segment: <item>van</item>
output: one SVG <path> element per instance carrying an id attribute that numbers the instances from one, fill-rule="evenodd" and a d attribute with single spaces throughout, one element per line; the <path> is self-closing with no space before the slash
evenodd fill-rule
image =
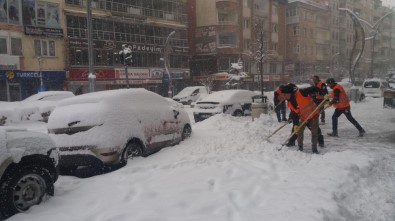
<path id="1" fill-rule="evenodd" d="M 363 93 L 364 91 L 365 96 L 370 97 L 382 97 L 385 90 L 388 89 L 388 84 L 385 80 L 377 78 L 373 78 L 369 79 L 365 79 L 365 80 L 362 85 Z"/>
<path id="2" fill-rule="evenodd" d="M 183 104 L 189 105 L 193 102 L 197 101 L 199 97 L 203 94 L 205 95 L 208 93 L 206 87 L 204 86 L 190 86 L 192 87 L 187 87 L 182 90 L 176 95 L 173 98 L 173 100 Z"/>

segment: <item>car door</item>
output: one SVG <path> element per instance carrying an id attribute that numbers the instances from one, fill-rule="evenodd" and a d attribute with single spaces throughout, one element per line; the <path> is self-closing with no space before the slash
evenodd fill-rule
<path id="1" fill-rule="evenodd" d="M 166 119 L 163 123 L 163 128 L 164 132 L 163 133 L 167 135 L 169 139 L 167 140 L 168 144 L 169 145 L 177 142 L 181 137 L 181 132 L 180 134 L 181 128 L 181 122 L 178 117 L 180 113 L 180 111 L 178 107 L 170 106 L 169 109 L 168 114 L 166 114 L 167 118 Z"/>

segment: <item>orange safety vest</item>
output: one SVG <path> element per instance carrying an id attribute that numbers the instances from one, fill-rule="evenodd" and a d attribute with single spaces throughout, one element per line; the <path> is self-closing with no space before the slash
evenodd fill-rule
<path id="1" fill-rule="evenodd" d="M 322 100 L 324 99 L 324 96 L 317 92 L 315 97 L 317 98 L 315 99 Z M 323 83 L 324 82 L 320 81 L 316 84 L 316 88 L 317 86 L 320 90 L 320 92 L 323 84 Z"/>
<path id="2" fill-rule="evenodd" d="M 349 100 L 346 93 L 344 89 L 341 85 L 337 84 L 336 84 L 331 92 L 331 97 L 334 98 L 334 93 L 335 89 L 338 89 L 340 91 L 339 98 L 338 102 L 333 104 L 334 107 L 339 109 L 346 108 L 350 106 L 349 101 Z"/>
<path id="3" fill-rule="evenodd" d="M 300 119 L 302 120 L 306 120 L 315 109 L 317 107 L 314 101 L 310 96 L 306 97 L 301 94 L 299 90 L 298 89 L 295 93 L 295 96 L 297 104 L 298 104 L 298 108 L 296 108 L 290 103 L 292 102 L 288 102 L 288 107 L 293 111 L 298 114 Z M 308 119 L 310 119 L 315 116 L 319 114 L 319 110 L 316 110 L 313 115 Z"/>

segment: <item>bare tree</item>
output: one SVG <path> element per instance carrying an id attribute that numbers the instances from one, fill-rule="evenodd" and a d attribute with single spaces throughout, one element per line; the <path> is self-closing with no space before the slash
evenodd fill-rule
<path id="1" fill-rule="evenodd" d="M 252 54 L 253 57 L 257 65 L 258 64 L 259 64 L 260 76 L 260 83 L 261 95 L 263 95 L 263 66 L 267 61 L 271 60 L 276 57 L 276 52 L 272 50 L 269 49 L 268 39 L 267 35 L 269 34 L 265 32 L 265 23 L 264 19 L 256 18 L 254 28 L 255 39 L 254 44 L 254 48 Z"/>
<path id="2" fill-rule="evenodd" d="M 205 78 L 204 79 L 199 81 L 199 83 L 206 87 L 207 93 L 209 93 L 210 94 L 215 84 L 214 81 L 213 76 L 208 74 L 204 74 Z"/>

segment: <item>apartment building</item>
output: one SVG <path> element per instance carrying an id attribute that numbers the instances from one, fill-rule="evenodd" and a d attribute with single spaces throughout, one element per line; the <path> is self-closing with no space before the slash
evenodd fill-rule
<path id="1" fill-rule="evenodd" d="M 170 54 L 169 71 L 172 76 L 172 81 L 176 92 L 189 84 L 189 48 L 187 36 L 187 17 L 185 13 L 185 0 L 92 0 L 94 68 L 96 76 L 96 90 L 123 88 L 127 87 L 125 70 L 119 54 L 124 43 L 132 49 L 132 63 L 128 68 L 129 87 L 144 88 L 166 96 L 170 79 L 164 68 L 164 49 L 167 38 L 171 50 Z M 69 90 L 74 91 L 81 87 L 84 92 L 88 92 L 88 48 L 87 35 L 86 0 L 66 0 L 65 10 L 67 39 L 66 43 L 68 52 L 67 69 L 68 73 L 67 84 Z M 169 36 L 174 30 L 174 34 Z"/>
<path id="2" fill-rule="evenodd" d="M 232 63 L 243 61 L 244 72 L 248 73 L 250 77 L 245 79 L 242 88 L 256 89 L 259 84 L 260 71 L 255 59 L 256 45 L 256 25 L 262 25 L 263 27 L 265 44 L 274 52 L 270 61 L 264 63 L 264 78 L 266 86 L 274 87 L 272 82 L 277 82 L 277 84 L 286 80 L 283 70 L 283 59 L 285 56 L 285 48 L 283 47 L 285 40 L 284 34 L 285 30 L 284 20 L 285 5 L 286 1 L 258 0 L 188 0 L 189 7 L 188 15 L 192 17 L 189 24 L 191 40 L 191 72 L 194 77 L 194 81 L 197 82 L 209 75 L 219 82 L 216 83 L 217 89 L 228 88 L 224 84 L 227 80 L 226 71 L 228 71 Z"/>
<path id="3" fill-rule="evenodd" d="M 62 2 L 51 0 L 38 1 L 34 0 L 2 0 L 0 3 L 0 100 L 5 101 L 14 101 L 23 99 L 39 91 L 48 90 L 63 90 L 63 84 L 65 77 L 64 29 L 64 18 L 62 14 Z"/>

